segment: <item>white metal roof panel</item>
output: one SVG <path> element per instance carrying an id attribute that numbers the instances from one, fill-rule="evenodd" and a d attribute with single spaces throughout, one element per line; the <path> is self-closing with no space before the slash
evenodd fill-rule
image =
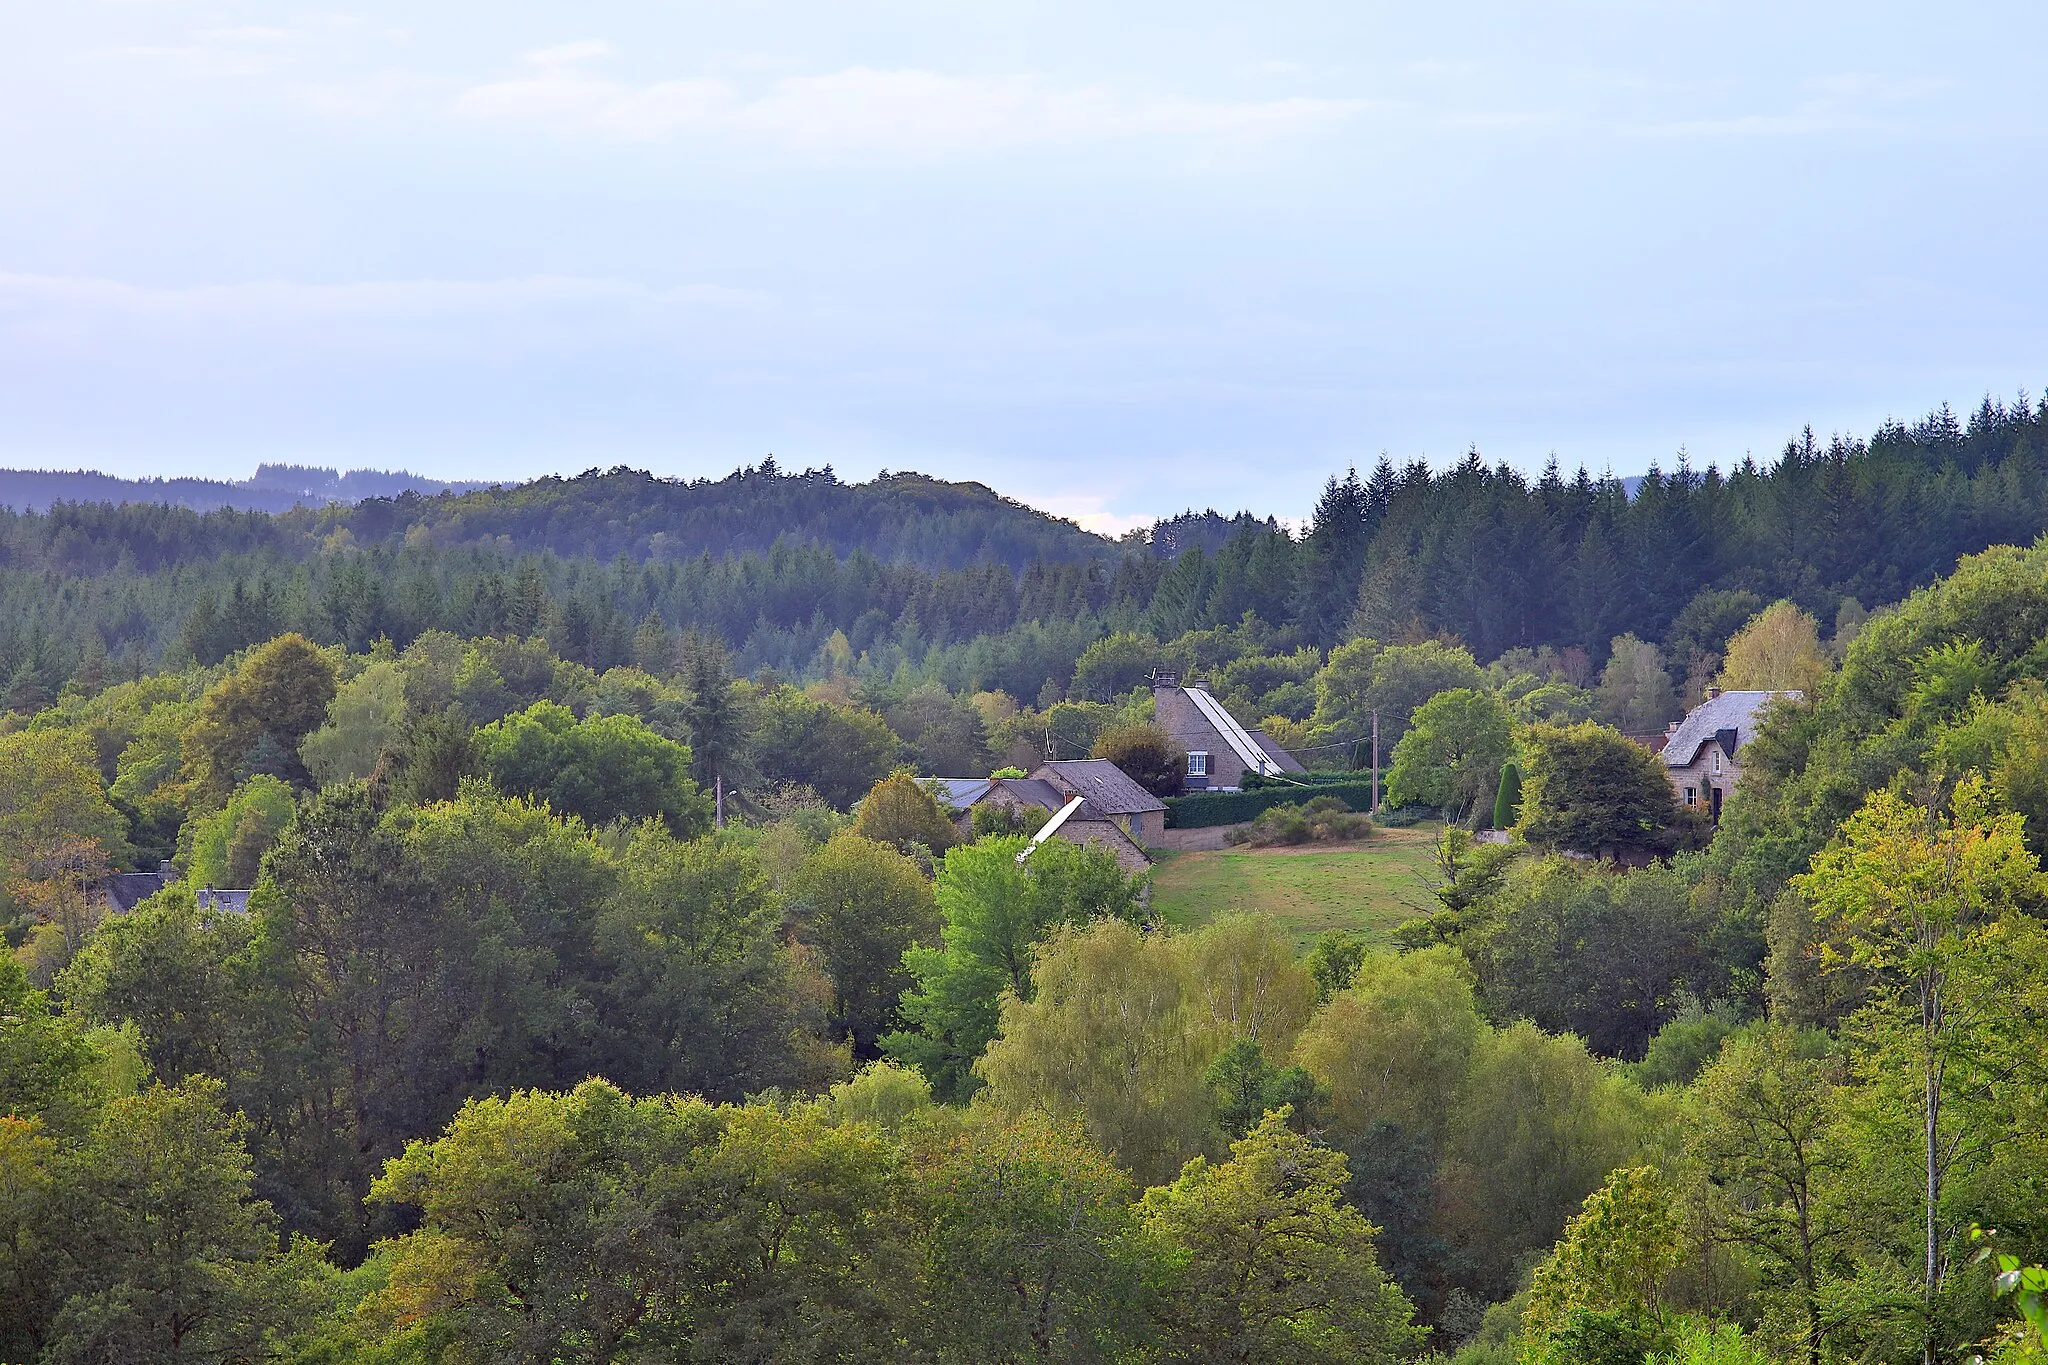
<path id="1" fill-rule="evenodd" d="M 1187 687 L 1183 690 L 1197 708 L 1231 747 L 1245 767 L 1262 775 L 1274 775 L 1280 771 L 1278 764 L 1256 743 L 1245 729 L 1203 688 Z"/>

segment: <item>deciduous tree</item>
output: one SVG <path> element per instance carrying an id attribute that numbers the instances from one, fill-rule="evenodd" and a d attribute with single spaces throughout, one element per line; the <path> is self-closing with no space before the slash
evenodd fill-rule
<path id="1" fill-rule="evenodd" d="M 1679 816 L 1672 788 L 1655 756 L 1608 727 L 1587 722 L 1572 726 L 1532 725 L 1524 732 L 1529 768 L 1524 789 L 1520 831 L 1527 840 L 1569 850 L 1613 857 L 1669 851 L 1674 839 L 1671 828 Z"/>
<path id="2" fill-rule="evenodd" d="M 337 690 L 337 671 L 332 660 L 303 636 L 287 632 L 252 650 L 234 671 L 207 689 L 198 716 L 182 736 L 185 764 L 202 800 L 224 801 L 266 742 L 288 769 L 284 775 L 303 782 L 307 775 L 299 764 L 299 747 L 304 738 L 323 723 Z"/>
<path id="3" fill-rule="evenodd" d="M 1186 754 L 1156 723 L 1108 728 L 1095 741 L 1089 757 L 1109 760 L 1147 791 L 1156 796 L 1179 795 L 1186 770 Z"/>
<path id="4" fill-rule="evenodd" d="M 931 884 L 917 864 L 888 846 L 849 832 L 835 836 L 800 866 L 791 891 L 805 939 L 816 944 L 834 984 L 832 1019 L 835 1030 L 851 1039 L 857 1056 L 874 1057 L 880 1037 L 896 1025 L 896 1002 L 912 979 L 902 963 L 905 951 L 915 946 L 938 947 L 940 921 Z"/>
<path id="5" fill-rule="evenodd" d="M 1394 806 L 1417 804 L 1437 807 L 1455 818 L 1498 793 L 1503 765 L 1513 753 L 1512 724 L 1506 707 L 1491 693 L 1457 687 L 1437 694 L 1415 710 L 1408 729 L 1393 750 L 1393 764 L 1387 780 L 1387 800 Z"/>
<path id="6" fill-rule="evenodd" d="M 2038 1053 L 2022 1042 L 2048 1021 L 2048 947 L 2035 914 L 2048 898 L 2048 883 L 2025 844 L 2021 817 L 1997 811 L 1983 778 L 1972 775 L 1956 787 L 1952 812 L 1926 811 L 1892 790 L 1875 792 L 1793 886 L 1819 912 L 1823 963 L 1838 963 L 1860 972 L 1868 1001 L 1850 1020 L 1881 1108 L 1910 1117 L 1921 1153 L 1923 1362 L 1934 1365 L 1944 1350 L 1938 1308 L 1959 1223 L 1948 1196 L 1952 1180 L 1983 1162 L 2000 1123 L 1997 1098 L 2021 1076 L 2037 1074 Z"/>
<path id="7" fill-rule="evenodd" d="M 1831 669 L 1831 661 L 1820 641 L 1817 621 L 1790 601 L 1778 601 L 1763 610 L 1729 640 L 1718 685 L 1730 689 L 1810 691 Z"/>
<path id="8" fill-rule="evenodd" d="M 1371 1365 L 1403 1359 L 1420 1343 L 1409 1302 L 1381 1271 L 1373 1247 L 1374 1227 L 1340 1198 L 1346 1175 L 1343 1157 L 1288 1128 L 1285 1113 L 1275 1112 L 1231 1147 L 1232 1159 L 1217 1166 L 1196 1157 L 1170 1185 L 1148 1190 L 1141 1206 L 1145 1229 L 1158 1243 L 1169 1265 L 1159 1326 L 1168 1360 L 1195 1362 L 1354 1362 Z"/>

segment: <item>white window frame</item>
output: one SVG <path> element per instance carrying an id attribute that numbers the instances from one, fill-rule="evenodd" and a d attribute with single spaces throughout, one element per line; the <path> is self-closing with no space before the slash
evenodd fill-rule
<path id="1" fill-rule="evenodd" d="M 1717 776 L 1721 774 L 1722 770 L 1722 753 L 1717 747 L 1713 752 L 1711 758 L 1712 773 Z"/>
<path id="2" fill-rule="evenodd" d="M 1205 751 L 1195 751 L 1188 754 L 1188 766 L 1187 771 L 1189 776 L 1210 776 L 1209 762 L 1210 754 Z"/>
<path id="3" fill-rule="evenodd" d="M 1684 803 L 1689 806 L 1698 804 L 1697 795 L 1697 788 L 1692 786 L 1688 786 L 1684 788 Z"/>

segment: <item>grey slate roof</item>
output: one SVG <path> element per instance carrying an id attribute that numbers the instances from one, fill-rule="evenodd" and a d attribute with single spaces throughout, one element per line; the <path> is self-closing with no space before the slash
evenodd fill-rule
<path id="1" fill-rule="evenodd" d="M 1253 730 L 1248 732 L 1255 743 L 1285 771 L 1303 774 L 1307 770 L 1292 754 L 1280 746 L 1278 742 L 1261 730 Z"/>
<path id="2" fill-rule="evenodd" d="M 1105 817 L 1166 810 L 1165 803 L 1142 788 L 1112 762 L 1102 759 L 1050 761 L 1038 767 L 1033 776 L 1046 775 L 1072 792 L 1087 797 L 1088 806 Z"/>
<path id="3" fill-rule="evenodd" d="M 1062 808 L 1070 798 L 1049 782 L 1038 778 L 1027 778 L 1021 779 L 1007 778 L 1000 780 L 1000 787 L 1005 793 L 1023 801 L 1038 805 L 1049 811 L 1055 812 Z"/>
<path id="4" fill-rule="evenodd" d="M 1723 692 L 1720 696 L 1708 699 L 1690 713 L 1666 741 L 1661 756 L 1668 767 L 1681 768 L 1692 765 L 1704 744 L 1718 740 L 1725 731 L 1733 741 L 1733 746 L 1724 745 L 1730 757 L 1753 736 L 1757 722 L 1768 703 L 1777 698 L 1799 699 L 1802 695 L 1799 691 L 1744 690 Z"/>
<path id="5" fill-rule="evenodd" d="M 957 812 L 967 810 L 986 796 L 992 785 L 992 778 L 918 778 L 919 783 L 927 788 L 941 805 Z"/>
<path id="6" fill-rule="evenodd" d="M 204 888 L 195 893 L 195 903 L 198 909 L 210 909 L 238 913 L 246 912 L 251 891 L 247 889 L 228 889 Z"/>
<path id="7" fill-rule="evenodd" d="M 127 913 L 143 900 L 163 889 L 172 878 L 160 872 L 115 873 L 104 879 L 103 888 L 110 909 L 117 913 Z"/>

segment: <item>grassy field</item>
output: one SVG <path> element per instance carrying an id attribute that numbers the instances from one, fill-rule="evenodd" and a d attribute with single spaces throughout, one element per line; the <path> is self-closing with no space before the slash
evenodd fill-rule
<path id="1" fill-rule="evenodd" d="M 1303 942 L 1331 928 L 1361 930 L 1380 938 L 1404 921 L 1431 908 L 1430 896 L 1420 874 L 1429 863 L 1437 831 L 1432 827 L 1376 830 L 1369 839 L 1355 843 L 1287 848 L 1160 853 L 1154 872 L 1154 906 L 1168 922 L 1186 926 L 1201 924 L 1219 912 L 1246 911 L 1271 915 Z"/>

